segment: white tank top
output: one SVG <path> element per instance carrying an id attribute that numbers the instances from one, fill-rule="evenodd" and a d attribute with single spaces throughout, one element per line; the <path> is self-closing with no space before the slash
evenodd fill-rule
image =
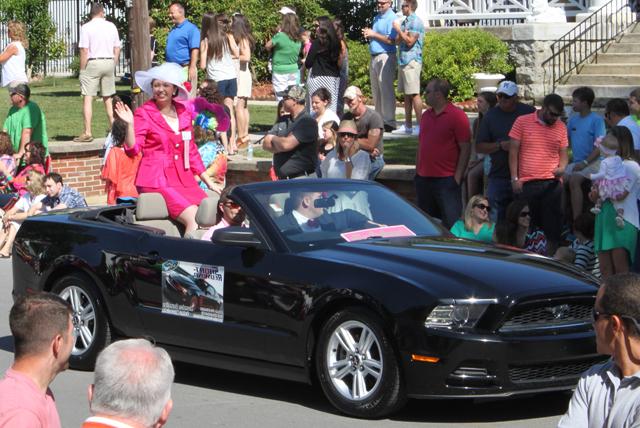
<path id="1" fill-rule="evenodd" d="M 28 81 L 25 69 L 26 57 L 25 49 L 20 41 L 14 41 L 13 44 L 17 47 L 18 51 L 17 55 L 12 55 L 2 66 L 2 87 L 8 86 L 12 82 L 18 82 L 27 83 Z"/>
<path id="2" fill-rule="evenodd" d="M 207 64 L 207 77 L 217 82 L 237 78 L 237 68 L 233 61 L 229 48 L 225 45 L 223 52 L 222 57 L 218 59 L 212 57 Z"/>

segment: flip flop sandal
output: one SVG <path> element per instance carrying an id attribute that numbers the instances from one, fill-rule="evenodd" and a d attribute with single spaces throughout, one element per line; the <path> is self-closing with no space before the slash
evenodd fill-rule
<path id="1" fill-rule="evenodd" d="M 80 136 L 74 138 L 73 141 L 76 142 L 89 142 L 93 141 L 93 137 L 89 135 L 85 134 L 81 134 Z"/>

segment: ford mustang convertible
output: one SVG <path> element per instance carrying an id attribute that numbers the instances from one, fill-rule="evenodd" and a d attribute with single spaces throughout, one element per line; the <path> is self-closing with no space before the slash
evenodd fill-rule
<path id="1" fill-rule="evenodd" d="M 160 194 L 143 194 L 136 204 L 59 211 L 31 217 L 20 228 L 13 251 L 14 297 L 39 290 L 56 292 L 71 304 L 77 337 L 70 363 L 74 369 L 91 369 L 100 350 L 116 337 L 149 337 L 168 350 L 174 360 L 302 382 L 317 382 L 330 402 L 343 413 L 364 418 L 379 418 L 398 410 L 408 398 L 499 397 L 573 388 L 581 372 L 604 357 L 597 355 L 590 315 L 598 285 L 594 278 L 554 260 L 510 248 L 457 239 L 436 222 L 386 188 L 373 182 L 317 179 L 247 184 L 235 187 L 229 196 L 247 215 L 242 225 L 216 229 L 211 240 L 199 239 L 206 228 L 216 223 L 216 210 L 224 208 L 213 195 L 202 201 L 196 218 L 203 230 L 185 234 L 169 217 Z"/>

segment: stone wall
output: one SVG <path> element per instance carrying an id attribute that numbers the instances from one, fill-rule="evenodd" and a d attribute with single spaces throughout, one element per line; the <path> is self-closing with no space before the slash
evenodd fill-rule
<path id="1" fill-rule="evenodd" d="M 242 160 L 235 158 L 229 165 L 226 178 L 228 185 L 233 185 L 270 180 L 269 171 L 271 165 L 271 161 L 266 159 L 257 159 L 253 161 Z M 406 199 L 415 203 L 415 193 L 413 181 L 415 170 L 414 166 L 398 165 L 387 165 L 379 175 L 376 181 L 386 186 Z"/>
<path id="2" fill-rule="evenodd" d="M 100 179 L 101 163 L 101 158 L 103 151 L 103 140 L 96 140 L 90 143 L 50 143 L 50 151 L 52 158 L 52 170 L 61 174 L 65 183 L 76 189 L 86 197 L 98 200 L 94 197 L 105 195 L 104 182 Z M 269 172 L 272 160 L 257 158 L 252 161 L 244 160 L 238 157 L 229 162 L 227 174 L 227 184 L 231 185 L 270 180 Z M 409 201 L 415 202 L 415 193 L 413 181 L 415 170 L 414 166 L 398 165 L 386 165 L 376 180 L 391 189 Z"/>

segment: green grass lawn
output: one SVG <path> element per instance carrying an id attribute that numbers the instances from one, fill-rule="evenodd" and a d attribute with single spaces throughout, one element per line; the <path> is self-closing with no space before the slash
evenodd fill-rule
<path id="1" fill-rule="evenodd" d="M 32 91 L 31 100 L 37 103 L 45 113 L 49 138 L 52 145 L 57 141 L 68 141 L 79 135 L 83 131 L 82 106 L 82 99 L 78 80 L 74 78 L 60 78 L 48 77 L 42 81 L 30 83 L 30 87 Z M 389 164 L 414 164 L 417 145 L 417 137 L 391 140 L 385 140 L 385 161 Z M 275 123 L 276 113 L 276 106 L 254 105 L 249 100 L 250 118 L 250 132 L 266 132 Z M 108 122 L 101 97 L 96 97 L 93 107 L 92 133 L 95 138 L 107 136 Z M 9 95 L 5 92 L 0 97 L 6 97 L 0 101 L 0 124 L 4 121 L 10 106 Z M 256 147 L 254 156 L 262 158 L 271 158 L 271 154 Z M 130 87 L 126 85 L 117 85 L 117 91 L 119 95 L 128 95 Z"/>

